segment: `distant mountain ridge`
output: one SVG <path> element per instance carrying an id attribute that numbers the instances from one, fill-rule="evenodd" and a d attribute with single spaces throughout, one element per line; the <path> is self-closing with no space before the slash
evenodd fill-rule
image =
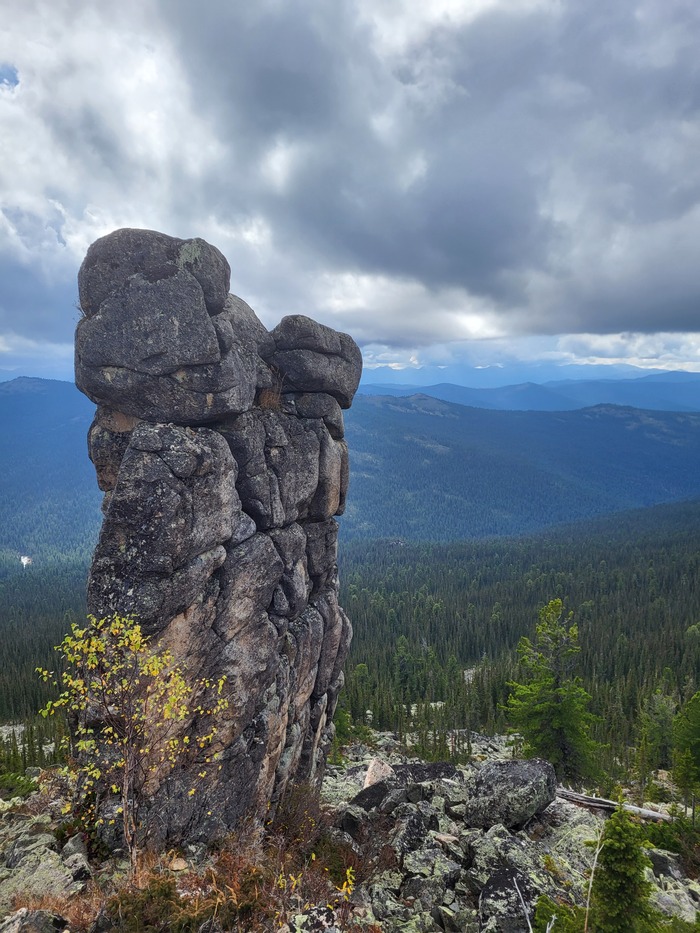
<path id="1" fill-rule="evenodd" d="M 471 365 L 464 363 L 403 365 L 370 363 L 364 367 L 363 382 L 368 384 L 397 387 L 410 385 L 423 387 L 443 383 L 485 388 L 494 388 L 509 385 L 528 383 L 542 384 L 565 380 L 608 381 L 644 378 L 650 375 L 666 376 L 670 373 L 686 373 L 684 369 L 670 370 L 666 368 L 642 367 L 627 363 L 565 363 L 540 359 L 531 361 L 504 360 L 486 365 Z"/>
<path id="2" fill-rule="evenodd" d="M 700 411 L 700 374 L 677 371 L 623 379 L 567 380 L 538 383 L 528 382 L 494 388 L 480 388 L 444 383 L 426 386 L 361 384 L 359 392 L 366 395 L 380 395 L 407 397 L 418 393 L 462 405 L 495 410 L 567 411 L 603 404 L 614 404 L 649 410 L 672 411 Z"/>
<path id="3" fill-rule="evenodd" d="M 495 411 L 467 407 L 418 394 L 409 398 L 358 396 L 346 418 L 352 481 L 346 516 L 342 520 L 345 535 L 438 540 L 520 534 L 609 513 L 700 496 L 700 472 L 696 469 L 700 450 L 700 413 L 654 412 L 609 405 L 567 412 Z"/>
<path id="4" fill-rule="evenodd" d="M 341 518 L 342 538 L 402 538 L 413 540 L 445 540 L 523 534 L 616 512 L 700 497 L 700 413 L 651 411 L 608 405 L 569 411 L 502 411 L 467 407 L 423 394 L 407 398 L 358 395 L 345 416 L 351 463 L 351 485 L 346 514 Z M 95 408 L 71 383 L 36 379 L 18 379 L 0 384 L 0 494 L 0 554 L 88 553 L 95 544 L 101 520 L 101 497 L 86 450 L 86 436 Z"/>

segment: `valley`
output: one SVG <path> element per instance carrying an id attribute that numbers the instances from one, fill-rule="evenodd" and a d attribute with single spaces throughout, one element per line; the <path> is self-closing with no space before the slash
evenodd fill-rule
<path id="1" fill-rule="evenodd" d="M 595 787 L 609 796 L 622 784 L 640 800 L 670 792 L 652 778 L 675 767 L 674 722 L 697 693 L 700 668 L 700 479 L 695 468 L 700 450 L 700 413 L 647 411 L 610 405 L 560 412 L 502 411 L 472 408 L 424 395 L 405 397 L 358 396 L 345 421 L 352 455 L 352 486 L 347 514 L 341 518 L 340 600 L 353 622 L 354 636 L 336 721 L 338 735 L 331 772 L 345 782 L 344 743 L 390 733 L 426 761 L 469 761 L 489 746 L 484 736 L 502 735 L 510 729 L 509 695 L 526 674 L 517 646 L 534 639 L 541 607 L 559 599 L 577 626 L 576 681 L 589 695 L 600 776 Z M 0 545 L 0 722 L 25 723 L 30 745 L 19 750 L 10 730 L 0 746 L 0 768 L 16 789 L 15 773 L 27 766 L 48 764 L 64 728 L 61 720 L 37 720 L 35 712 L 56 694 L 36 676 L 35 668 L 56 666 L 55 647 L 71 624 L 85 617 L 85 580 L 100 521 L 100 496 L 83 445 L 93 408 L 69 384 L 20 379 L 0 386 L 0 419 L 8 442 L 1 455 L 9 494 L 3 497 Z M 674 830 L 646 830 L 655 845 L 674 846 L 691 876 L 698 872 L 697 835 L 683 821 Z"/>
<path id="2" fill-rule="evenodd" d="M 341 540 L 396 537 L 416 541 L 444 541 L 524 534 L 597 516 L 700 496 L 700 412 L 645 411 L 605 404 L 569 412 L 499 411 L 468 407 L 422 395 L 403 398 L 358 395 L 345 419 L 351 454 L 352 493 L 341 521 Z M 85 439 L 95 408 L 71 383 L 36 379 L 19 379 L 0 383 L 0 422 L 5 442 L 0 450 L 3 495 L 0 499 L 0 555 L 25 554 L 41 561 L 53 555 L 79 556 L 93 549 L 101 521 L 101 496 L 87 452 Z"/>
<path id="3" fill-rule="evenodd" d="M 533 631 L 539 607 L 557 596 L 574 612 L 581 631 L 581 674 L 604 724 L 597 731 L 617 749 L 633 742 L 639 712 L 663 680 L 677 700 L 693 692 L 700 667 L 700 639 L 693 636 L 700 614 L 700 511 L 700 414 L 639 411 L 607 405 L 570 412 L 504 412 L 470 408 L 421 395 L 405 398 L 358 396 L 346 419 L 352 458 L 352 490 L 346 515 L 341 518 L 341 600 L 353 620 L 355 632 L 343 703 L 356 721 L 371 715 L 380 728 L 396 728 L 399 705 L 442 701 L 481 730 L 505 729 L 502 706 L 515 670 L 517 640 Z M 71 621 L 85 613 L 85 579 L 100 520 L 100 495 L 83 445 L 93 406 L 69 383 L 22 379 L 0 384 L 0 422 L 8 442 L 0 454 L 5 481 L 0 530 L 0 586 L 3 657 L 0 680 L 0 721 L 30 716 L 49 696 L 32 672 L 37 665 L 50 666 L 52 651 Z M 412 675 L 398 677 L 399 654 Z M 25 568 L 18 558 L 26 553 L 34 562 Z M 471 670 L 469 685 L 455 672 Z"/>

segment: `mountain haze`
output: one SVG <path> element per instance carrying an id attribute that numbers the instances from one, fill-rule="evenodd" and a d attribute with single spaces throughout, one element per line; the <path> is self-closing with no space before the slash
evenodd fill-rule
<path id="1" fill-rule="evenodd" d="M 491 411 L 452 404 L 423 395 L 406 398 L 357 396 L 347 419 L 347 435 L 353 452 L 352 471 L 353 491 L 343 523 L 344 535 L 437 540 L 519 534 L 617 511 L 700 496 L 700 476 L 696 468 L 700 447 L 700 414 L 644 411 L 608 405 L 568 412 Z"/>
<path id="2" fill-rule="evenodd" d="M 70 383 L 23 377 L 0 383 L 0 425 L 3 441 L 0 447 L 0 469 L 2 477 L 2 496 L 0 500 L 0 551 L 20 552 L 34 557 L 44 556 L 54 548 L 64 553 L 91 549 L 94 545 L 101 520 L 100 505 L 102 497 L 95 480 L 94 470 L 87 456 L 86 435 L 94 414 L 94 405 Z"/>
<path id="3" fill-rule="evenodd" d="M 440 383 L 426 386 L 400 385 L 361 384 L 359 391 L 366 395 L 382 395 L 406 397 L 419 393 L 462 405 L 499 410 L 567 411 L 602 404 L 614 404 L 652 410 L 671 411 L 700 411 L 700 374 L 683 372 L 654 373 L 639 378 L 617 379 L 562 380 L 541 383 L 527 382 L 497 387 L 471 387 L 449 383 Z"/>
<path id="4" fill-rule="evenodd" d="M 351 451 L 352 494 L 341 522 L 343 539 L 400 537 L 415 540 L 444 540 L 528 533 L 563 523 L 700 496 L 700 413 L 647 411 L 606 405 L 575 411 L 500 411 L 471 408 L 422 395 L 409 398 L 358 396 L 345 418 Z M 99 527 L 101 498 L 87 454 L 85 437 L 93 415 L 93 405 L 70 383 L 22 378 L 0 384 L 0 423 L 3 439 L 0 455 L 4 494 L 0 502 L 0 552 L 44 557 L 54 550 L 64 553 L 92 551 Z"/>

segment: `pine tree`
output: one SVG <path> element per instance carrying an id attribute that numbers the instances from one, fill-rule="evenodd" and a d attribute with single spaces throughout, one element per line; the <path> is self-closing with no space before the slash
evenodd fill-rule
<path id="1" fill-rule="evenodd" d="M 673 721 L 673 737 L 676 750 L 681 752 L 688 751 L 692 757 L 696 768 L 700 773 L 700 692 L 698 692 L 684 705 Z"/>
<path id="2" fill-rule="evenodd" d="M 645 790 L 649 780 L 652 769 L 651 765 L 652 753 L 650 746 L 648 724 L 642 721 L 637 747 L 636 760 L 636 768 L 638 787 L 639 788 L 638 799 L 639 804 L 643 805 Z"/>
<path id="3" fill-rule="evenodd" d="M 640 735 L 646 735 L 648 762 L 650 770 L 670 767 L 673 747 L 673 723 L 677 708 L 677 702 L 675 698 L 670 692 L 672 688 L 667 684 L 662 684 L 662 688 L 657 689 L 644 703 L 640 714 L 639 723 Z"/>
<path id="4" fill-rule="evenodd" d="M 534 645 L 526 638 L 521 639 L 518 649 L 522 665 L 529 677 L 526 683 L 510 683 L 511 693 L 506 708 L 511 724 L 524 736 L 526 754 L 536 755 L 552 762 L 559 780 L 578 784 L 598 776 L 598 767 L 595 758 L 597 746 L 590 736 L 590 728 L 595 718 L 588 709 L 591 698 L 574 675 L 576 656 L 580 650 L 576 625 L 572 624 L 573 612 L 565 616 L 562 599 L 554 599 L 541 609 Z"/>
<path id="5" fill-rule="evenodd" d="M 22 769 L 22 758 L 19 747 L 15 730 L 12 728 L 9 751 L 7 762 L 7 770 L 12 772 L 19 773 Z"/>
<path id="6" fill-rule="evenodd" d="M 690 799 L 692 803 L 692 825 L 695 826 L 696 816 L 696 798 L 697 788 L 700 781 L 700 692 L 696 692 L 685 704 L 676 716 L 673 723 L 674 759 L 674 779 L 683 794 L 686 808 Z"/>
<path id="7" fill-rule="evenodd" d="M 700 783 L 700 775 L 689 747 L 674 753 L 673 766 L 673 779 L 676 786 L 683 796 L 684 806 L 687 810 L 689 803 L 693 802 L 693 825 L 695 825 L 695 796 L 697 788 Z"/>
<path id="8" fill-rule="evenodd" d="M 607 822 L 603 833 L 602 844 L 592 888 L 592 905 L 593 929 L 606 933 L 640 933 L 654 928 L 649 899 L 651 884 L 645 880 L 645 869 L 652 865 L 643 848 L 643 835 L 639 827 L 620 805 Z"/>

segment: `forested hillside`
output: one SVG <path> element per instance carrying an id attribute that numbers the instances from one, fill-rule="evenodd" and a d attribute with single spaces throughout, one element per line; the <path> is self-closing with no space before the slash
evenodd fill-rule
<path id="1" fill-rule="evenodd" d="M 447 700 L 448 725 L 468 722 L 474 728 L 503 730 L 507 723 L 501 706 L 508 696 L 507 682 L 517 675 L 515 648 L 521 636 L 533 636 L 539 608 L 555 597 L 561 598 L 578 623 L 581 648 L 580 671 L 601 720 L 596 731 L 613 759 L 634 741 L 641 717 L 660 689 L 668 698 L 667 711 L 697 691 L 700 658 L 700 503 L 694 502 L 631 513 L 530 538 L 444 544 L 403 544 L 393 541 L 346 544 L 342 553 L 343 601 L 354 623 L 355 637 L 349 664 L 346 701 L 353 716 L 362 720 L 370 709 L 375 725 L 399 728 L 404 705 Z"/>
<path id="2" fill-rule="evenodd" d="M 700 661 L 700 501 L 691 501 L 624 513 L 623 508 L 700 495 L 700 414 L 656 413 L 606 406 L 574 412 L 497 412 L 466 408 L 423 396 L 406 399 L 358 397 L 346 418 L 353 466 L 351 494 L 341 533 L 342 600 L 356 627 L 344 703 L 357 721 L 370 709 L 376 725 L 402 729 L 408 711 L 418 705 L 436 728 L 468 723 L 479 729 L 503 728 L 507 683 L 515 674 L 518 638 L 533 632 L 539 608 L 557 596 L 575 613 L 580 632 L 582 677 L 601 719 L 596 731 L 616 756 L 634 741 L 640 718 L 660 689 L 668 711 L 695 691 Z M 4 475 L 0 533 L 0 721 L 31 715 L 49 695 L 34 677 L 35 666 L 51 667 L 52 651 L 71 621 L 83 617 L 87 565 L 100 522 L 99 495 L 84 445 L 93 407 L 70 384 L 18 379 L 0 385 L 0 417 L 7 442 L 0 453 Z M 612 511 L 614 516 L 577 524 L 562 523 Z M 18 557 L 32 555 L 34 563 L 23 569 Z M 548 523 L 560 529 L 532 535 Z M 508 533 L 531 536 L 475 539 Z"/>
<path id="3" fill-rule="evenodd" d="M 102 496 L 97 487 L 94 470 L 87 456 L 86 435 L 94 413 L 94 405 L 70 383 L 51 380 L 21 378 L 0 384 L 0 424 L 3 442 L 0 446 L 0 468 L 2 494 L 0 498 L 0 555 L 18 558 L 21 553 L 43 561 L 53 556 L 83 555 L 94 547 L 101 519 L 100 506 Z"/>
<path id="4" fill-rule="evenodd" d="M 83 557 L 52 557 L 23 568 L 16 558 L 5 555 L 0 556 L 0 722 L 21 719 L 35 713 L 47 700 L 51 692 L 34 673 L 37 666 L 52 670 L 56 663 L 53 650 L 72 621 L 82 620 L 85 615 L 85 598 L 88 558 L 86 553 Z"/>
<path id="5" fill-rule="evenodd" d="M 700 661 L 700 501 L 628 513 L 527 538 L 453 543 L 404 543 L 396 540 L 343 542 L 340 549 L 341 599 L 353 622 L 354 633 L 343 703 L 358 722 L 371 710 L 375 726 L 401 728 L 411 705 L 446 702 L 434 723 L 487 730 L 504 729 L 507 683 L 517 672 L 515 648 L 521 636 L 533 634 L 540 606 L 559 596 L 578 620 L 581 646 L 581 673 L 601 720 L 596 732 L 614 757 L 634 742 L 642 713 L 662 690 L 667 712 L 696 690 Z M 72 620 L 83 617 L 87 557 L 82 561 L 55 561 L 22 569 L 18 562 L 0 562 L 0 643 L 3 653 L 0 682 L 0 720 L 30 715 L 49 695 L 34 675 L 36 665 L 53 666 L 52 651 Z"/>
<path id="6" fill-rule="evenodd" d="M 424 396 L 397 398 L 358 396 L 346 417 L 351 459 L 352 490 L 342 523 L 344 540 L 357 537 L 398 537 L 415 540 L 446 540 L 529 533 L 549 526 L 621 510 L 652 505 L 700 495 L 700 472 L 696 469 L 700 450 L 700 414 L 649 412 L 611 406 L 557 413 L 489 411 L 452 404 Z"/>
<path id="7" fill-rule="evenodd" d="M 342 540 L 393 537 L 414 540 L 448 540 L 531 533 L 546 527 L 618 511 L 700 496 L 700 413 L 651 412 L 607 406 L 568 412 L 494 411 L 465 407 L 422 396 L 407 399 L 358 396 L 346 417 L 351 465 L 351 494 L 342 521 Z M 0 451 L 3 495 L 0 499 L 0 553 L 46 558 L 53 553 L 82 555 L 93 548 L 100 523 L 100 495 L 86 449 L 86 435 L 95 407 L 69 383 L 20 378 L 0 385 L 0 421 L 4 442 Z"/>

